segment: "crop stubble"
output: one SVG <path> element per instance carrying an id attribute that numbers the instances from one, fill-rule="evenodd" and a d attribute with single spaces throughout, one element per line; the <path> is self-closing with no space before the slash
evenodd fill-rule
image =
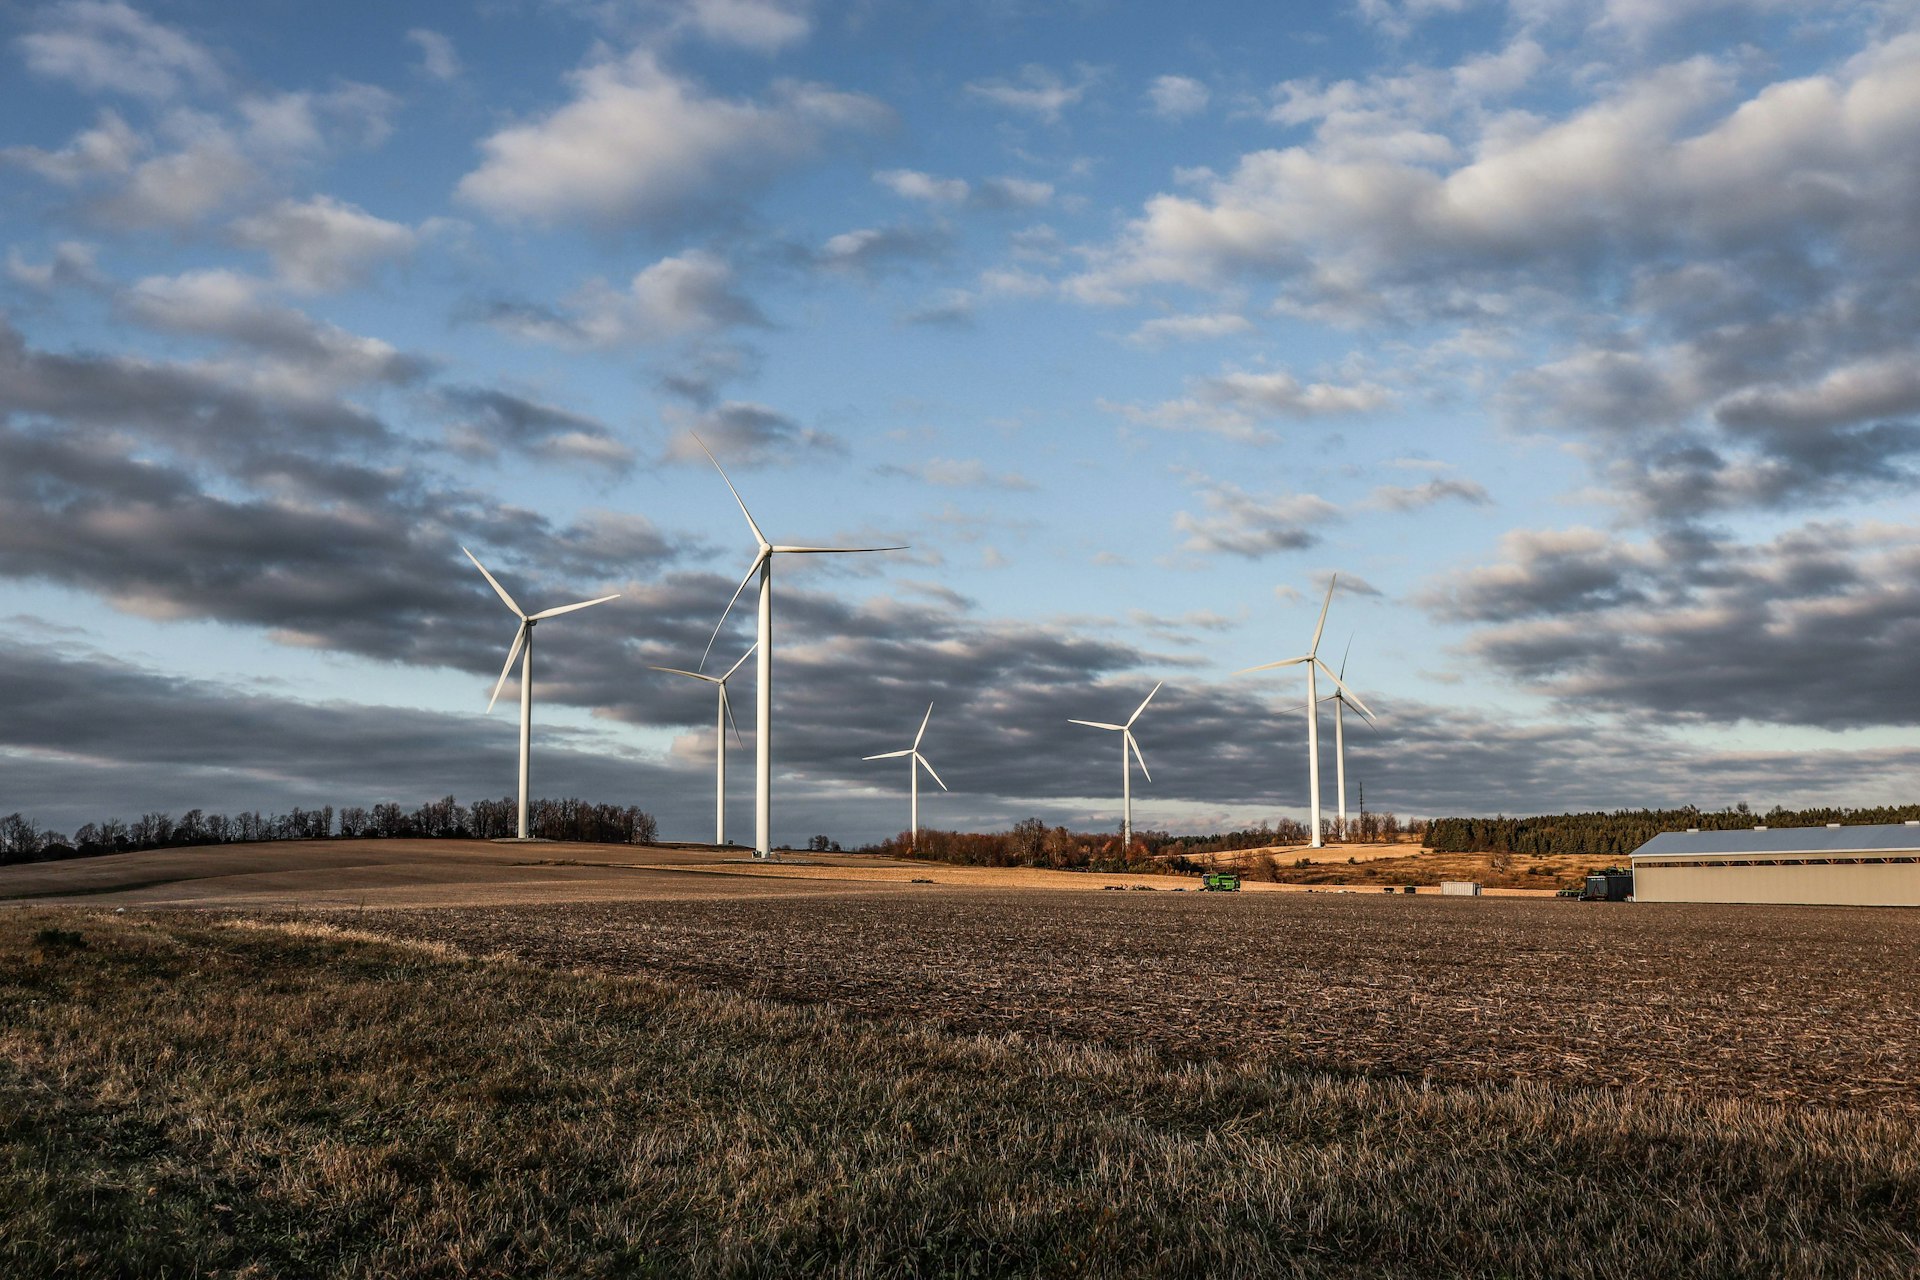
<path id="1" fill-rule="evenodd" d="M 1536 1080 L 1569 1085 L 1652 1086 L 1693 1095 L 1920 1111 L 1920 1006 L 1910 982 L 1920 938 L 1920 913 L 1350 896 L 951 892 L 935 888 L 912 894 L 391 911 L 353 915 L 356 926 L 564 967 L 662 974 L 775 999 L 828 1003 L 866 1015 L 930 1018 L 955 1030 L 1028 1033 L 1157 1049 L 1177 1057 L 1262 1060 L 1324 1069 L 1458 1081 Z"/>

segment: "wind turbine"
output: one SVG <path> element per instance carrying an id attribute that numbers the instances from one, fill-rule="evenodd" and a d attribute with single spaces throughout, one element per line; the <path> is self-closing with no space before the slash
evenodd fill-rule
<path id="1" fill-rule="evenodd" d="M 747 521 L 757 545 L 756 555 L 710 638 L 708 652 L 737 600 L 757 573 L 759 581 L 756 648 L 757 652 L 755 798 L 756 836 L 755 857 L 771 858 L 771 732 L 773 633 L 772 567 L 777 555 L 861 553 L 907 549 L 902 546 L 874 547 L 820 547 L 770 544 L 711 451 L 695 436 L 695 440 L 713 463 Z"/>
<path id="2" fill-rule="evenodd" d="M 476 566 L 502 600 L 521 621 L 486 710 L 490 713 L 511 671 L 516 657 L 522 657 L 518 793 L 517 839 L 529 839 L 528 816 L 530 773 L 530 733 L 532 713 L 532 634 L 536 624 L 540 621 L 619 598 L 617 593 L 528 615 L 469 549 L 461 549 Z"/>
<path id="3" fill-rule="evenodd" d="M 919 829 L 918 812 L 918 771 L 923 766 L 943 790 L 948 790 L 929 762 L 917 751 L 926 730 L 934 706 L 930 703 L 922 724 L 910 748 L 862 758 L 869 761 L 910 756 L 911 805 L 910 848 L 917 848 L 917 837 Z"/>
<path id="4" fill-rule="evenodd" d="M 751 647 L 724 675 L 717 677 L 699 672 L 655 666 L 650 669 L 684 676 L 716 685 L 717 694 L 716 731 L 716 776 L 715 845 L 725 845 L 726 750 L 724 741 L 727 725 L 732 722 L 736 739 L 740 738 L 739 732 L 732 713 L 726 683 L 753 653 L 755 648 Z"/>
<path id="5" fill-rule="evenodd" d="M 1071 723 L 1120 732 L 1122 736 L 1123 782 L 1123 857 L 1131 848 L 1132 822 L 1129 747 L 1149 782 L 1151 778 L 1131 729 L 1164 682 L 1156 684 L 1125 724 L 1117 724 L 1071 719 Z"/>
<path id="6" fill-rule="evenodd" d="M 1304 664 L 1307 668 L 1307 698 L 1311 824 L 1310 845 L 1314 848 L 1325 847 L 1321 830 L 1320 761 L 1318 751 L 1318 700 L 1316 671 L 1323 671 L 1359 710 L 1371 714 L 1361 699 L 1345 686 L 1339 675 L 1316 656 L 1337 578 L 1336 574 L 1331 577 L 1309 650 L 1305 655 L 1244 669 L 1238 675 Z"/>
<path id="7" fill-rule="evenodd" d="M 1343 678 L 1352 642 L 1351 636 L 1343 654 L 1336 680 L 1336 691 L 1325 700 L 1335 704 L 1336 769 L 1339 828 L 1343 839 L 1347 839 L 1347 799 L 1343 723 L 1344 708 L 1351 703 L 1370 725 L 1376 720 L 1372 713 L 1355 699 L 1350 699 L 1348 690 L 1340 682 Z"/>

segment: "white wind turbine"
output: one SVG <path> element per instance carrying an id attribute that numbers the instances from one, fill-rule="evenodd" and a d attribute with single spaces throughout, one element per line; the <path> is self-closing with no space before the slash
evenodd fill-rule
<path id="1" fill-rule="evenodd" d="M 685 676 L 715 685 L 717 693 L 716 732 L 716 776 L 715 845 L 726 845 L 725 830 L 726 757 L 725 736 L 727 725 L 732 722 L 736 739 L 740 736 L 732 713 L 726 684 L 755 650 L 751 647 L 725 674 L 718 677 L 694 671 L 654 666 L 649 669 Z"/>
<path id="2" fill-rule="evenodd" d="M 1346 772 L 1343 725 L 1343 713 L 1346 705 L 1353 705 L 1369 725 L 1375 722 L 1375 716 L 1355 698 L 1351 698 L 1347 689 L 1342 682 L 1352 642 L 1350 636 L 1336 679 L 1336 691 L 1326 699 L 1335 705 L 1336 773 L 1339 828 L 1343 838 L 1347 838 L 1347 805 Z"/>
<path id="3" fill-rule="evenodd" d="M 1123 780 L 1123 857 L 1131 848 L 1132 821 L 1129 747 L 1133 758 L 1138 760 L 1144 776 L 1150 781 L 1151 777 L 1131 729 L 1164 682 L 1159 682 L 1124 724 L 1116 724 L 1069 719 L 1073 723 L 1119 732 L 1122 736 Z"/>
<path id="4" fill-rule="evenodd" d="M 1311 826 L 1310 843 L 1314 849 L 1324 845 L 1321 829 L 1321 812 L 1320 763 L 1318 749 L 1318 714 L 1317 671 L 1323 671 L 1354 706 L 1370 716 L 1371 712 L 1360 698 L 1345 686 L 1339 675 L 1316 656 L 1337 578 L 1336 573 L 1330 580 L 1309 650 L 1305 655 L 1245 669 L 1234 674 L 1238 675 L 1304 664 L 1307 668 L 1308 686 L 1307 698 Z"/>
<path id="5" fill-rule="evenodd" d="M 771 858 L 771 729 L 773 634 L 772 570 L 774 557 L 785 554 L 834 554 L 905 550 L 903 546 L 875 547 L 831 547 L 776 545 L 767 540 L 724 471 L 712 453 L 696 435 L 695 440 L 715 466 L 743 514 L 758 545 L 757 554 L 723 614 L 708 645 L 708 651 L 741 594 L 757 573 L 759 577 L 756 648 L 757 652 L 755 809 L 756 825 L 755 857 Z"/>
<path id="6" fill-rule="evenodd" d="M 919 752 L 918 748 L 928 725 L 933 707 L 931 702 L 911 748 L 865 757 L 867 761 L 903 757 L 910 757 L 911 799 L 910 847 L 917 848 L 917 836 L 920 828 L 918 817 L 918 772 L 923 766 L 944 791 L 948 790 L 931 765 Z"/>
<path id="7" fill-rule="evenodd" d="M 486 710 L 490 713 L 512 669 L 515 657 L 522 656 L 519 758 L 517 839 L 529 839 L 528 816 L 530 773 L 530 733 L 532 713 L 532 635 L 535 625 L 540 621 L 619 598 L 617 593 L 528 615 L 469 549 L 461 549 L 476 566 L 502 600 L 521 621 Z"/>

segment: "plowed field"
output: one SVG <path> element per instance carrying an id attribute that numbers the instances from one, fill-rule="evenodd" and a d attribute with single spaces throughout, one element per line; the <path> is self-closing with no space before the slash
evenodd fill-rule
<path id="1" fill-rule="evenodd" d="M 1253 1060 L 1447 1081 L 1532 1080 L 1654 1088 L 1688 1095 L 1920 1110 L 1920 1003 L 1911 978 L 1920 950 L 1920 913 L 1885 910 L 1638 905 L 1372 895 L 1016 893 L 927 887 L 916 893 L 342 913 L 355 926 L 558 966 L 683 976 L 688 982 L 789 1000 L 828 1003 L 866 1015 L 928 1017 L 955 1029 L 1022 1032 L 1158 1049 L 1172 1056 Z"/>

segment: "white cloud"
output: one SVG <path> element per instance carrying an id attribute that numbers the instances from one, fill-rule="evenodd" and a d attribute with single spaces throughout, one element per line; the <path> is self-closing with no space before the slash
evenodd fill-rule
<path id="1" fill-rule="evenodd" d="M 659 260 L 636 274 L 624 289 L 616 289 L 596 279 L 577 292 L 559 312 L 524 306 L 499 306 L 489 318 L 494 325 L 523 338 L 566 345 L 605 347 L 653 343 L 714 332 L 733 325 L 765 325 L 765 319 L 752 301 L 739 291 L 733 270 L 725 260 L 704 251 L 694 250 Z"/>
<path id="2" fill-rule="evenodd" d="M 1361 414 L 1391 405 L 1393 396 L 1384 388 L 1366 381 L 1345 384 L 1324 382 L 1303 383 L 1286 371 L 1256 372 L 1232 371 L 1207 377 L 1188 379 L 1188 395 L 1151 406 L 1130 405 L 1101 401 L 1101 406 L 1140 424 L 1170 430 L 1200 430 L 1240 439 L 1265 442 L 1273 437 L 1257 424 L 1277 419 L 1304 419 Z"/>
<path id="3" fill-rule="evenodd" d="M 1142 345 L 1154 346 L 1170 341 L 1203 341 L 1250 332 L 1255 326 L 1243 315 L 1230 311 L 1202 314 L 1188 314 L 1157 317 L 1144 322 L 1129 337 L 1129 341 Z"/>
<path id="4" fill-rule="evenodd" d="M 1066 108 L 1078 104 L 1097 81 L 1098 75 L 1093 69 L 1083 66 L 1076 68 L 1075 79 L 1070 83 L 1057 72 L 1037 63 L 1023 67 L 1017 80 L 1000 79 L 970 82 L 964 88 L 966 95 L 1012 110 L 1033 115 L 1049 123 L 1057 122 Z"/>
<path id="5" fill-rule="evenodd" d="M 1367 505 L 1376 509 L 1399 511 L 1419 510 L 1447 500 L 1455 500 L 1478 506 L 1488 505 L 1492 499 L 1484 487 L 1471 479 L 1455 476 L 1441 476 L 1420 485 L 1406 486 L 1380 486 L 1375 488 L 1368 498 Z"/>
<path id="6" fill-rule="evenodd" d="M 845 455 L 847 444 L 832 434 L 803 427 L 786 414 L 760 403 L 730 401 L 697 413 L 669 407 L 665 414 L 669 424 L 679 429 L 666 452 L 666 460 L 705 466 L 706 455 L 692 437 L 694 433 L 721 459 L 744 466 L 786 466 L 806 460 L 808 455 Z"/>
<path id="7" fill-rule="evenodd" d="M 1205 510 L 1200 516 L 1183 510 L 1174 516 L 1173 528 L 1187 535 L 1182 549 L 1205 554 L 1230 554 L 1253 560 L 1284 551 L 1307 549 L 1321 541 L 1317 527 L 1340 519 L 1339 507 L 1316 495 L 1299 493 L 1256 496 L 1235 485 L 1195 476 L 1196 488 Z"/>
<path id="8" fill-rule="evenodd" d="M 457 195 L 499 216 L 545 222 L 578 220 L 609 225 L 675 223 L 696 211 L 737 202 L 743 192 L 810 155 L 835 131 L 880 128 L 892 114 L 876 100 L 811 84 L 778 82 L 770 104 L 717 98 L 662 68 L 649 50 L 639 50 L 624 58 L 597 61 L 570 74 L 574 100 L 536 121 L 505 128 L 482 141 L 484 161 L 458 183 Z"/>
<path id="9" fill-rule="evenodd" d="M 19 165 L 50 181 L 71 186 L 92 178 L 123 175 L 130 171 L 136 158 L 145 148 L 144 140 L 116 113 L 103 108 L 93 127 L 78 133 L 66 147 L 52 151 L 25 145 L 0 150 L 0 160 Z"/>
<path id="10" fill-rule="evenodd" d="M 870 272 L 889 264 L 905 263 L 934 257 L 945 251 L 950 239 L 945 233 L 906 227 L 881 228 L 860 228 L 830 237 L 815 255 L 816 264 L 831 270 Z"/>
<path id="11" fill-rule="evenodd" d="M 125 94 L 156 100 L 167 100 L 187 91 L 219 89 L 225 80 L 215 57 L 202 46 L 169 27 L 159 24 L 119 0 L 67 0 L 41 9 L 36 27 L 16 40 L 30 70 L 44 77 L 65 81 L 87 92 Z"/>
<path id="12" fill-rule="evenodd" d="M 1458 308 L 1463 281 L 1479 289 L 1536 287 L 1555 277 L 1572 280 L 1603 254 L 1636 259 L 1670 251 L 1734 251 L 1760 238 L 1835 233 L 1920 248 L 1920 234 L 1888 217 L 1920 196 L 1910 157 L 1920 145 L 1920 33 L 1875 45 L 1836 73 L 1775 83 L 1701 129 L 1700 116 L 1724 103 L 1734 87 L 1731 67 L 1702 57 L 1659 68 L 1556 122 L 1506 116 L 1477 122 L 1480 133 L 1460 143 L 1383 118 L 1356 134 L 1332 129 L 1311 145 L 1246 153 L 1230 174 L 1202 179 L 1200 195 L 1160 194 L 1073 285 L 1087 301 L 1110 301 L 1154 284 L 1213 285 L 1255 274 L 1271 276 L 1294 306 L 1335 305 L 1348 315 Z M 1343 120 L 1350 86 L 1335 86 L 1312 97 L 1302 88 L 1283 106 L 1298 120 Z"/>
<path id="13" fill-rule="evenodd" d="M 923 462 L 882 466 L 876 469 L 882 474 L 908 476 L 934 486 L 948 488 L 990 488 L 1002 490 L 1031 490 L 1035 486 L 1026 478 L 1016 473 L 997 473 L 990 470 L 983 461 L 976 459 L 957 459 L 934 457 Z"/>
<path id="14" fill-rule="evenodd" d="M 957 178 L 940 178 L 920 171 L 896 169 L 877 172 L 873 175 L 876 182 L 904 198 L 937 203 L 958 203 L 966 200 L 970 193 L 969 183 Z"/>
<path id="15" fill-rule="evenodd" d="M 255 187 L 261 176 L 255 163 L 247 156 L 231 133 L 211 118 L 195 117 L 183 127 L 189 138 L 180 149 L 152 157 L 137 165 L 119 188 L 94 202 L 96 216 L 115 226 L 188 228 Z"/>
<path id="16" fill-rule="evenodd" d="M 1053 200 L 1056 191 L 1051 183 L 1008 176 L 991 177 L 981 180 L 976 186 L 958 178 L 944 178 L 914 170 L 886 170 L 875 173 L 874 180 L 903 198 L 938 204 L 967 204 L 986 209 L 1027 209 L 1045 206 Z"/>
<path id="17" fill-rule="evenodd" d="M 417 235 L 410 227 L 373 216 L 353 205 L 320 194 L 303 202 L 284 200 L 267 210 L 235 222 L 231 229 L 237 243 L 266 251 L 282 281 L 296 288 L 319 291 L 338 289 L 361 280 L 376 263 L 408 255 L 417 243 Z"/>
<path id="18" fill-rule="evenodd" d="M 356 82 L 343 82 L 322 93 L 303 91 L 250 95 L 236 103 L 247 148 L 270 162 L 319 151 L 331 143 L 376 147 L 391 135 L 391 119 L 399 100 L 384 88 Z"/>
<path id="19" fill-rule="evenodd" d="M 17 247 L 9 248 L 5 269 L 6 278 L 17 285 L 42 293 L 51 293 L 62 288 L 104 289 L 109 283 L 97 266 L 95 247 L 84 242 L 64 241 L 55 246 L 52 257 L 46 262 L 28 261 Z"/>
<path id="20" fill-rule="evenodd" d="M 705 38 L 770 54 L 803 39 L 811 32 L 811 22 L 805 4 L 767 0 L 689 0 L 684 21 Z"/>
<path id="21" fill-rule="evenodd" d="M 1196 79 L 1175 75 L 1162 75 L 1154 79 L 1146 93 L 1154 113 L 1164 119 L 1173 120 L 1185 119 L 1201 112 L 1209 105 L 1211 94 L 1207 86 Z"/>
<path id="22" fill-rule="evenodd" d="M 1792 386 L 1771 385 L 1751 388 L 1725 400 L 1715 407 L 1715 417 L 1724 425 L 1741 428 L 1802 429 L 1838 426 L 1875 418 L 1911 414 L 1920 410 L 1920 366 L 1909 352 L 1854 362 L 1831 370 L 1811 384 Z"/>
<path id="23" fill-rule="evenodd" d="M 220 339 L 258 353 L 246 359 L 205 366 L 230 383 L 250 385 L 265 394 L 319 399 L 352 387 L 378 383 L 407 383 L 421 376 L 425 364 L 378 339 L 353 334 L 267 300 L 265 282 L 239 273 L 217 269 L 143 278 L 117 296 L 115 307 L 129 319 L 158 332 Z"/>
<path id="24" fill-rule="evenodd" d="M 1056 191 L 1053 185 L 1042 181 L 1003 176 L 984 179 L 975 192 L 974 202 L 982 207 L 1008 209 L 1029 209 L 1042 207 L 1052 202 Z"/>
<path id="25" fill-rule="evenodd" d="M 420 71 L 432 79 L 443 81 L 455 80 L 462 72 L 462 65 L 451 39 L 442 33 L 427 28 L 415 28 L 408 31 L 405 38 L 419 49 L 421 56 Z"/>

